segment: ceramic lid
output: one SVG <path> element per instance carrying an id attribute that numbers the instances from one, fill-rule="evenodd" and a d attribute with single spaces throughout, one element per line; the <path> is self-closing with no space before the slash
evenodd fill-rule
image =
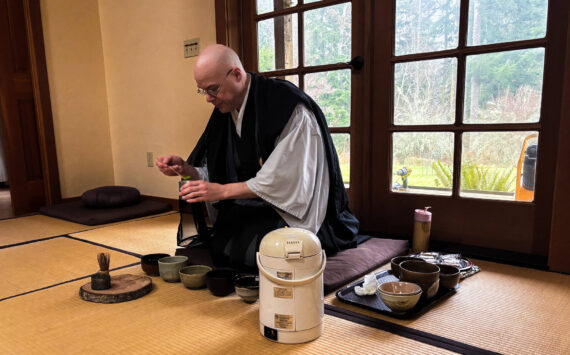
<path id="1" fill-rule="evenodd" d="M 294 259 L 313 256 L 322 252 L 321 243 L 315 234 L 307 230 L 299 228 L 286 228 L 277 229 L 266 234 L 260 245 L 259 252 L 261 255 L 279 258 Z"/>

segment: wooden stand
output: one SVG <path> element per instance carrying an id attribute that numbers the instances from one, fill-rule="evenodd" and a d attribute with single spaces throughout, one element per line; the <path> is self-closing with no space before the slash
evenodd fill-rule
<path id="1" fill-rule="evenodd" d="M 82 286 L 79 291 L 79 295 L 84 300 L 97 303 L 116 303 L 130 301 L 141 297 L 149 293 L 152 289 L 152 281 L 150 277 L 127 274 L 114 276 L 111 277 L 111 288 L 104 290 L 93 290 L 90 282 Z"/>

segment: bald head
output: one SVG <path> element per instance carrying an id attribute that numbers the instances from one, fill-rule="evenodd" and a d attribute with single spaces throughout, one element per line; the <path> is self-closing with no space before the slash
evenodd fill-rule
<path id="1" fill-rule="evenodd" d="M 226 46 L 218 44 L 214 44 L 205 48 L 199 55 L 194 66 L 194 75 L 197 80 L 209 75 L 223 74 L 231 68 L 237 67 L 244 72 L 243 66 L 237 54 L 230 48 Z"/>
<path id="2" fill-rule="evenodd" d="M 237 54 L 231 48 L 218 44 L 207 46 L 201 53 L 196 60 L 194 67 L 194 78 L 198 87 L 206 92 L 206 101 L 212 104 L 222 112 L 228 112 L 232 110 L 239 110 L 247 92 L 249 78 Z"/>

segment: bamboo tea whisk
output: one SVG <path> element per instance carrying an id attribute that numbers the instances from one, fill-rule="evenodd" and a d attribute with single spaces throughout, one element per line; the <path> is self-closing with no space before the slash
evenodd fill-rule
<path id="1" fill-rule="evenodd" d="M 97 256 L 98 264 L 99 262 L 100 272 L 105 274 L 109 274 L 110 254 L 108 253 L 99 253 Z"/>

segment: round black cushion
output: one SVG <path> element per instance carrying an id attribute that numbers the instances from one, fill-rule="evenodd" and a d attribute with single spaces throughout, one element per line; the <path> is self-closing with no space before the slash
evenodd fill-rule
<path id="1" fill-rule="evenodd" d="M 135 188 L 126 186 L 103 186 L 87 191 L 82 194 L 81 199 L 84 205 L 90 208 L 114 208 L 127 206 L 139 203 L 141 198 L 139 190 Z"/>

